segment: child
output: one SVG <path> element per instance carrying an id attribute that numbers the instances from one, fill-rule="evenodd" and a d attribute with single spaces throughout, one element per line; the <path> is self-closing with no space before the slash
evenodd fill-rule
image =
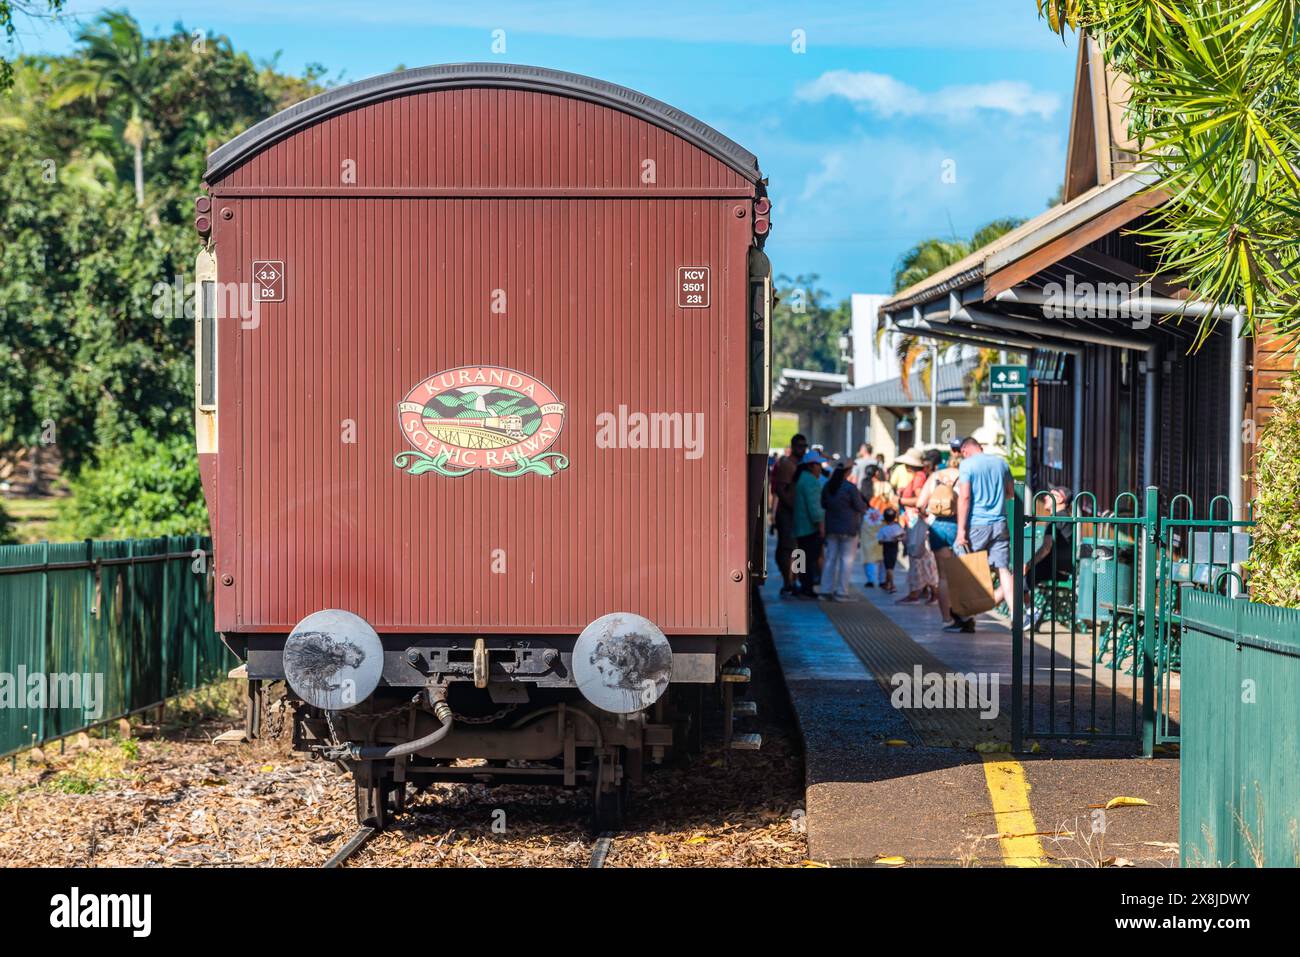
<path id="1" fill-rule="evenodd" d="M 896 589 L 893 580 L 893 570 L 896 566 L 900 541 L 905 536 L 905 529 L 898 523 L 898 511 L 892 507 L 885 509 L 882 516 L 883 520 L 883 525 L 877 535 L 877 539 L 881 543 L 883 554 L 883 562 L 885 570 L 885 580 L 882 587 L 886 592 L 894 593 Z"/>
<path id="2" fill-rule="evenodd" d="M 883 556 L 883 549 L 878 539 L 878 534 L 883 526 L 883 514 L 880 508 L 869 506 L 865 514 L 860 534 L 860 546 L 863 559 L 867 588 L 874 588 L 879 580 L 883 583 L 883 570 L 881 563 Z"/>

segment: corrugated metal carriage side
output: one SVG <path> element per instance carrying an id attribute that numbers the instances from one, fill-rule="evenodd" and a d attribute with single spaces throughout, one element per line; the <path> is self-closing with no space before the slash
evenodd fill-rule
<path id="1" fill-rule="evenodd" d="M 330 91 L 268 119 L 211 154 L 198 225 L 207 242 L 197 261 L 196 422 L 203 479 L 215 530 L 217 626 L 258 682 L 286 678 L 299 703 L 296 742 L 349 765 L 358 778 L 358 814 L 377 823 L 405 794 L 405 782 L 467 777 L 592 784 L 598 815 L 617 815 L 623 782 L 699 726 L 699 699 L 743 646 L 753 578 L 761 576 L 771 274 L 761 250 L 770 208 L 755 157 L 700 122 L 646 96 L 596 80 L 526 66 L 468 64 L 409 70 Z M 487 766 L 459 767 L 457 758 L 487 758 Z"/>

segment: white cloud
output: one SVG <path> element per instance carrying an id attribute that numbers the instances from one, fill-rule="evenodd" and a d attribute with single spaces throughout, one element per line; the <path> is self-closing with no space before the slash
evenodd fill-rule
<path id="1" fill-rule="evenodd" d="M 952 119 L 969 116 L 980 110 L 996 111 L 1018 117 L 1034 115 L 1046 120 L 1056 113 L 1060 104 L 1056 95 L 1033 90 L 1028 84 L 1017 81 L 998 81 L 989 83 L 947 86 L 933 92 L 925 92 L 886 74 L 863 71 L 834 70 L 825 73 L 797 91 L 797 98 L 805 101 L 818 102 L 831 98 L 841 98 L 885 118 L 900 117 L 937 116 Z"/>
<path id="2" fill-rule="evenodd" d="M 821 159 L 820 168 L 806 177 L 800 199 L 806 201 L 816 198 L 828 188 L 841 186 L 847 179 L 845 167 L 846 153 L 839 149 L 832 149 L 824 154 Z"/>
<path id="3" fill-rule="evenodd" d="M 1042 211 L 1060 183 L 1064 165 L 1065 140 L 1062 132 L 1004 114 L 990 114 L 986 136 L 953 138 L 944 129 L 897 129 L 867 124 L 831 140 L 809 137 L 795 124 L 777 136 L 765 130 L 746 144 L 762 158 L 775 206 L 772 234 L 766 249 L 777 271 L 789 275 L 819 272 L 823 286 L 837 296 L 854 291 L 889 289 L 892 267 L 901 253 L 925 237 L 969 237 L 976 229 L 994 219 L 1009 216 L 1031 217 Z"/>

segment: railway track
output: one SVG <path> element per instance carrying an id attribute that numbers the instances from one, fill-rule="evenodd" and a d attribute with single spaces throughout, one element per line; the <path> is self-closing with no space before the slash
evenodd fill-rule
<path id="1" fill-rule="evenodd" d="M 339 868 L 349 858 L 362 848 L 371 837 L 377 833 L 375 828 L 367 826 L 361 826 L 346 843 L 342 846 L 321 866 L 326 869 Z"/>
<path id="2" fill-rule="evenodd" d="M 617 836 L 614 832 L 607 831 L 600 834 L 593 847 L 590 861 L 588 865 L 589 869 L 596 869 L 603 868 L 612 844 L 612 840 Z"/>
<path id="3" fill-rule="evenodd" d="M 322 869 L 332 869 L 340 867 L 363 847 L 377 832 L 374 827 L 362 826 L 322 865 Z M 603 832 L 594 843 L 588 868 L 593 869 L 603 869 L 614 839 L 618 835 L 614 832 Z"/>

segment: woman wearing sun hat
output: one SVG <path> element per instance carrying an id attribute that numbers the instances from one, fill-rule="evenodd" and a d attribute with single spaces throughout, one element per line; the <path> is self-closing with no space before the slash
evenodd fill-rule
<path id="1" fill-rule="evenodd" d="M 910 469 L 911 477 L 908 483 L 900 492 L 899 499 L 906 513 L 908 534 L 904 544 L 908 559 L 908 593 L 899 603 L 914 603 L 924 598 L 931 603 L 937 599 L 939 580 L 935 559 L 928 546 L 927 538 L 929 529 L 924 515 L 917 506 L 920 493 L 937 464 L 938 452 L 922 454 L 920 448 L 914 447 L 896 461 Z"/>
<path id="2" fill-rule="evenodd" d="M 794 532 L 799 550 L 802 554 L 802 563 L 797 594 L 802 598 L 817 598 L 816 583 L 818 579 L 825 529 L 825 513 L 821 503 L 821 473 L 827 460 L 817 449 L 811 449 L 805 455 L 797 470 L 794 486 Z"/>

